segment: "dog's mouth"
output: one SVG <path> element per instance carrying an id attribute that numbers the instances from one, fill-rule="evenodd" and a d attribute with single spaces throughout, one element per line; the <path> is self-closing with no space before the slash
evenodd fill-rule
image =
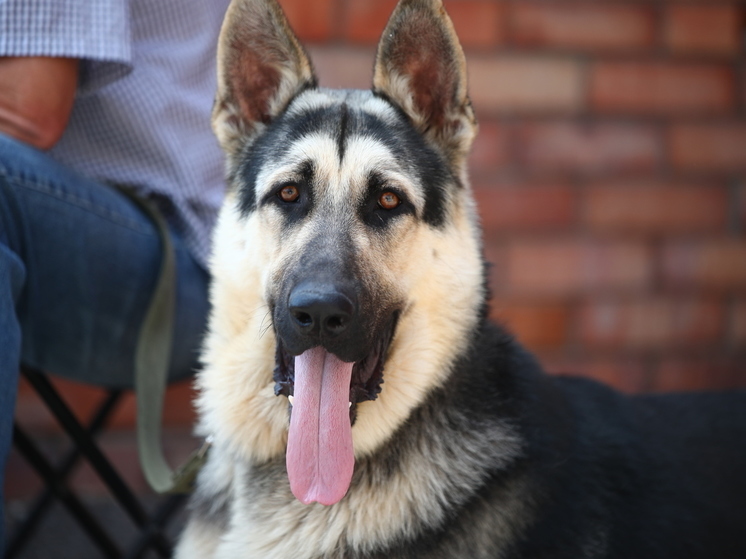
<path id="1" fill-rule="evenodd" d="M 360 360 L 352 363 L 348 403 L 349 415 L 351 426 L 355 422 L 358 403 L 369 400 L 375 400 L 382 389 L 384 364 L 386 355 L 394 334 L 397 318 L 396 312 L 387 326 L 383 330 L 382 334 L 376 339 L 370 352 Z M 275 395 L 287 396 L 292 406 L 295 395 L 295 384 L 296 360 L 311 351 L 318 350 L 326 352 L 321 345 L 311 349 L 298 356 L 294 356 L 284 349 L 282 342 L 278 339 L 276 354 L 276 364 L 273 377 L 275 384 Z"/>
<path id="2" fill-rule="evenodd" d="M 287 451 L 287 467 L 292 493 L 302 502 L 307 504 L 315 501 L 327 505 L 334 504 L 343 498 L 349 487 L 354 467 L 354 455 L 351 430 L 357 416 L 357 403 L 376 399 L 382 388 L 384 364 L 395 330 L 397 317 L 396 313 L 373 342 L 371 350 L 361 359 L 352 363 L 343 361 L 320 344 L 294 357 L 286 351 L 278 336 L 275 374 L 275 394 L 287 396 L 291 405 L 291 412 Z"/>

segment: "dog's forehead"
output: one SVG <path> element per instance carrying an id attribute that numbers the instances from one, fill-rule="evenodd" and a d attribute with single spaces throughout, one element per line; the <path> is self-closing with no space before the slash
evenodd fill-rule
<path id="1" fill-rule="evenodd" d="M 311 163 L 315 178 L 327 181 L 337 178 L 352 188 L 363 179 L 373 173 L 396 174 L 405 175 L 405 166 L 397 153 L 397 145 L 402 141 L 396 130 L 402 126 L 402 118 L 390 104 L 367 91 L 321 89 L 308 91 L 298 96 L 288 108 L 279 125 L 286 130 L 275 139 L 279 149 L 275 151 L 276 157 L 268 161 L 262 177 L 265 184 L 273 182 L 287 170 Z"/>
<path id="2" fill-rule="evenodd" d="M 287 109 L 287 115 L 296 115 L 322 108 L 340 111 L 343 106 L 349 110 L 374 116 L 389 124 L 394 125 L 399 121 L 399 115 L 390 103 L 379 97 L 369 90 L 355 90 L 315 88 L 304 91 L 296 97 Z"/>
<path id="3" fill-rule="evenodd" d="M 241 192 L 241 205 L 244 212 L 249 212 L 256 208 L 256 202 L 283 183 L 310 180 L 317 196 L 328 194 L 336 199 L 330 202 L 358 203 L 371 184 L 382 181 L 393 185 L 410 196 L 426 222 L 436 225 L 442 222 L 447 185 L 459 184 L 446 161 L 416 130 L 405 114 L 388 101 L 369 91 L 353 90 L 310 89 L 299 94 L 284 111 L 251 146 L 237 177 Z"/>

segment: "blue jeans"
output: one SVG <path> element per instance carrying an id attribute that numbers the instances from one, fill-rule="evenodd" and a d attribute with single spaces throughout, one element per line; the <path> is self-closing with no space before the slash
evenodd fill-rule
<path id="1" fill-rule="evenodd" d="M 3 474 L 10 445 L 20 363 L 68 378 L 107 387 L 132 387 L 134 346 L 157 276 L 161 255 L 160 239 L 154 225 L 132 201 L 112 187 L 82 177 L 33 148 L 0 135 L 0 553 L 4 547 L 2 531 Z M 189 376 L 197 365 L 197 354 L 207 315 L 208 274 L 191 256 L 179 235 L 172 231 L 177 263 L 176 316 L 170 376 L 172 380 Z"/>

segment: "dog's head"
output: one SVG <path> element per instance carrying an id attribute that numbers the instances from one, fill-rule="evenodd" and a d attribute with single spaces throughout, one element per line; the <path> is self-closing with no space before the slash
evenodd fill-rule
<path id="1" fill-rule="evenodd" d="M 319 89 L 309 59 L 274 0 L 234 0 L 226 17 L 219 44 L 218 92 L 213 113 L 213 127 L 227 155 L 230 189 L 216 233 L 213 262 L 213 311 L 199 386 L 203 426 L 250 459 L 268 459 L 287 451 L 287 464 L 293 493 L 304 502 L 336 503 L 347 491 L 356 455 L 373 452 L 448 374 L 452 361 L 465 349 L 485 298 L 477 227 L 464 162 L 477 127 L 467 94 L 464 56 L 440 0 L 401 0 L 379 42 L 371 92 Z"/>

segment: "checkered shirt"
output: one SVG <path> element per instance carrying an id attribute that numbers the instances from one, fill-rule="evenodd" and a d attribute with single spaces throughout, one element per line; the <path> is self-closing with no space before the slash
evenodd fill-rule
<path id="1" fill-rule="evenodd" d="M 208 257 L 211 232 L 224 191 L 224 160 L 208 124 L 215 87 L 215 60 L 217 35 L 229 0 L 0 0 L 0 56 L 43 56 L 81 58 L 79 88 L 68 127 L 60 141 L 50 152 L 55 159 L 96 180 L 133 186 L 143 194 L 157 201 L 167 218 L 180 233 L 198 261 L 205 265 Z"/>

